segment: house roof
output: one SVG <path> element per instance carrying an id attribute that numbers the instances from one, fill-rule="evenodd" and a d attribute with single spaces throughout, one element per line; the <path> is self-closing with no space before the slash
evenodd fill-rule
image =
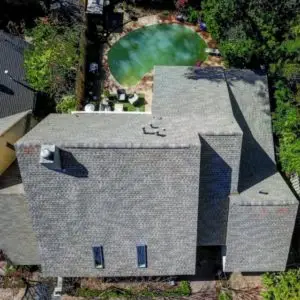
<path id="1" fill-rule="evenodd" d="M 23 118 L 32 111 L 29 111 L 31 110 L 27 111 L 26 111 L 12 115 L 6 117 L 0 118 L 0 136 L 2 135 L 10 128 Z"/>
<path id="2" fill-rule="evenodd" d="M 174 122 L 180 122 L 181 127 L 189 126 L 193 127 L 195 132 L 199 132 L 203 134 L 240 134 L 241 131 L 233 115 L 223 68 L 205 68 L 172 66 L 168 67 L 162 66 L 155 66 L 154 77 L 152 112 L 155 115 L 169 116 Z"/>
<path id="3" fill-rule="evenodd" d="M 150 147 L 170 148 L 179 147 L 200 146 L 199 134 L 224 135 L 241 135 L 242 132 L 233 115 L 224 74 L 221 69 L 206 69 L 183 67 L 155 67 L 153 107 L 152 114 L 132 114 L 128 113 L 120 114 L 100 114 L 50 115 L 17 143 L 19 144 L 36 144 L 49 143 L 74 147 L 114 147 L 118 148 L 131 147 L 137 148 Z M 164 137 L 144 133 L 142 128 L 146 126 L 146 132 L 155 132 L 148 124 L 152 123 L 160 129 L 164 128 L 166 136 Z"/>
<path id="4" fill-rule="evenodd" d="M 27 46 L 27 43 L 19 37 L 15 37 L 2 31 L 0 31 L 0 72 L 0 118 L 6 117 L 18 113 L 33 109 L 34 101 L 34 91 L 28 87 L 25 80 L 25 73 L 23 68 L 24 58 L 24 50 Z M 10 79 L 8 75 L 3 72 L 7 69 L 14 79 Z"/>

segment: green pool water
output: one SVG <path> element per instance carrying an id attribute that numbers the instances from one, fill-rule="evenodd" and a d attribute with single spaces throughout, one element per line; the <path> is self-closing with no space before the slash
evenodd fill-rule
<path id="1" fill-rule="evenodd" d="M 116 42 L 108 52 L 108 61 L 111 73 L 118 82 L 124 86 L 132 86 L 137 84 L 147 72 L 151 71 L 155 65 L 171 65 L 178 66 L 182 65 L 186 66 L 193 65 L 199 60 L 203 61 L 207 58 L 204 50 L 206 45 L 196 32 L 184 26 L 175 24 L 158 24 L 144 27 L 131 32 Z"/>

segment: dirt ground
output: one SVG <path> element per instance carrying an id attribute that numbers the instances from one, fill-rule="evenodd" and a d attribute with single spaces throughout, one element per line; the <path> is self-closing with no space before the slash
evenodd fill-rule
<path id="1" fill-rule="evenodd" d="M 15 288 L 17 289 L 5 288 L 7 289 L 0 288 L 0 300 L 21 300 L 24 295 L 25 291 L 25 289 L 21 289 Z"/>
<path id="2" fill-rule="evenodd" d="M 190 284 L 192 292 L 192 295 L 188 297 L 180 297 L 177 299 L 186 300 L 218 300 L 218 294 L 221 289 L 230 291 L 233 300 L 262 300 L 260 294 L 262 287 L 261 276 L 255 275 L 243 275 L 240 273 L 232 273 L 227 282 L 223 282 L 216 280 L 198 280 L 196 278 L 190 280 Z M 134 288 L 141 289 L 152 284 L 152 287 L 161 288 L 169 284 L 166 282 L 103 282 L 101 280 L 90 278 L 82 281 L 81 286 L 84 287 L 88 287 L 92 289 L 105 289 L 112 285 L 122 288 Z M 85 298 L 63 295 L 62 300 L 85 300 Z M 159 300 L 163 298 L 157 297 L 156 300 Z"/>

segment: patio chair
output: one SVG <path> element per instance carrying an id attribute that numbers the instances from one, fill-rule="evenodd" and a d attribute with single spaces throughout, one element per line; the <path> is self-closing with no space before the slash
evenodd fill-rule
<path id="1" fill-rule="evenodd" d="M 114 111 L 118 112 L 122 112 L 124 107 L 123 104 L 119 103 L 118 103 L 114 105 Z"/>
<path id="2" fill-rule="evenodd" d="M 134 105 L 134 103 L 136 103 L 138 101 L 139 97 L 136 93 L 134 95 L 128 98 L 128 100 L 130 103 L 130 104 Z"/>
<path id="3" fill-rule="evenodd" d="M 121 101 L 125 101 L 126 99 L 126 93 L 125 89 L 118 89 L 117 92 L 118 96 L 118 100 Z"/>
<path id="4" fill-rule="evenodd" d="M 213 55 L 220 56 L 220 51 L 218 49 L 210 48 L 205 48 L 205 53 L 207 53 Z"/>

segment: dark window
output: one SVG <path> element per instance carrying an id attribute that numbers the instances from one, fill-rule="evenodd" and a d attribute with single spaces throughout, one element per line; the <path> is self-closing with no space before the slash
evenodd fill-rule
<path id="1" fill-rule="evenodd" d="M 10 148 L 11 150 L 15 151 L 15 149 L 14 145 L 8 142 L 6 143 L 6 147 Z"/>
<path id="2" fill-rule="evenodd" d="M 93 246 L 93 251 L 95 267 L 98 268 L 104 268 L 104 264 L 103 247 L 101 246 L 95 246 L 94 248 Z"/>
<path id="3" fill-rule="evenodd" d="M 137 263 L 139 268 L 147 268 L 147 246 L 145 245 L 138 245 L 137 248 Z"/>

